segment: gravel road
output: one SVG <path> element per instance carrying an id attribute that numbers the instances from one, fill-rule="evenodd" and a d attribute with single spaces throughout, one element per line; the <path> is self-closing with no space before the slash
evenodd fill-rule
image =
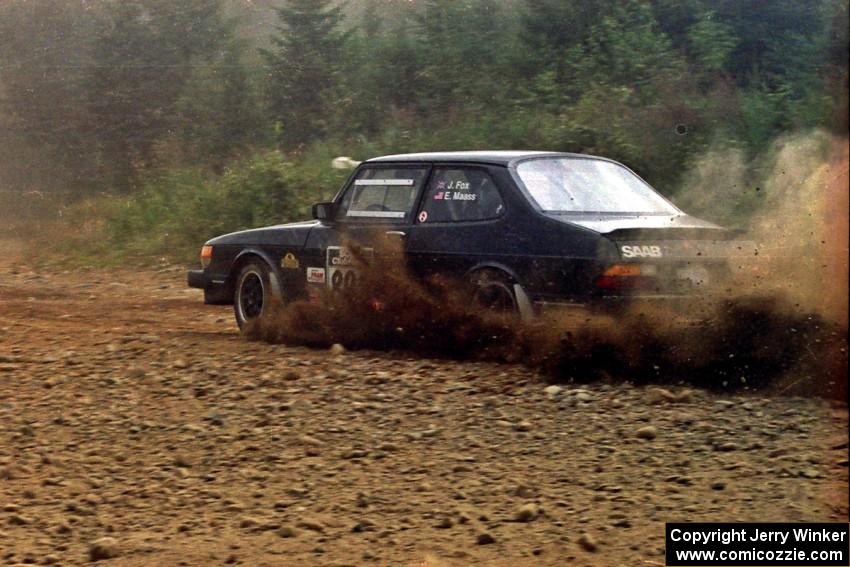
<path id="1" fill-rule="evenodd" d="M 249 342 L 237 335 L 229 307 L 203 306 L 199 292 L 184 287 L 182 267 L 144 270 L 34 270 L 16 261 L 0 268 L 0 564 L 203 565 L 663 565 L 665 521 L 848 521 L 847 405 L 815 399 L 722 395 L 701 391 L 598 383 L 581 387 L 547 386 L 523 366 L 421 359 L 398 354 L 326 351 Z"/>

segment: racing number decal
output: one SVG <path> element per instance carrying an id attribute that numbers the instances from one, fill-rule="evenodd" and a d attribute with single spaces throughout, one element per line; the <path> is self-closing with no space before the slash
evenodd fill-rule
<path id="1" fill-rule="evenodd" d="M 327 260 L 326 264 L 327 272 L 327 284 L 333 291 L 339 291 L 353 287 L 357 281 L 357 271 L 354 265 L 354 259 L 349 249 L 342 247 L 333 247 L 329 246 L 327 249 Z M 363 251 L 368 254 L 372 252 L 370 248 Z"/>
<path id="2" fill-rule="evenodd" d="M 333 290 L 338 291 L 343 289 L 352 287 L 356 282 L 357 277 L 356 272 L 353 268 L 332 268 L 331 271 L 332 275 L 330 279 L 330 284 Z"/>

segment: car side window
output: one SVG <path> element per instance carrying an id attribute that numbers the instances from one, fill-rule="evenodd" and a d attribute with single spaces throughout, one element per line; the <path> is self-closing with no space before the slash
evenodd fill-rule
<path id="1" fill-rule="evenodd" d="M 419 223 L 476 221 L 497 218 L 504 210 L 504 204 L 497 188 L 488 174 L 482 170 L 470 168 L 436 168 L 434 172 L 417 219 Z"/>
<path id="2" fill-rule="evenodd" d="M 399 221 L 408 217 L 414 205 L 420 188 L 423 182 L 427 169 L 423 168 L 364 168 L 357 175 L 345 193 L 340 204 L 337 220 L 370 220 Z"/>

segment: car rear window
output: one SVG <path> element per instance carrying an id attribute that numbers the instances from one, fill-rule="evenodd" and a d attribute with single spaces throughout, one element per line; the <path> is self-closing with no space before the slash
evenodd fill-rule
<path id="1" fill-rule="evenodd" d="M 543 211 L 555 213 L 617 213 L 640 214 L 678 214 L 677 210 L 644 181 L 625 167 L 607 160 L 583 158 L 548 158 L 530 160 L 520 163 L 517 168 L 517 173 L 533 199 Z"/>

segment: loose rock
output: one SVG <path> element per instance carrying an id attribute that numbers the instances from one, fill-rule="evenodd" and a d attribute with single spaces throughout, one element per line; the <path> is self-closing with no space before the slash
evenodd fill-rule
<path id="1" fill-rule="evenodd" d="M 436 528 L 441 529 L 448 529 L 452 527 L 453 527 L 453 523 L 451 519 L 447 517 L 445 517 L 439 522 L 435 525 Z"/>
<path id="2" fill-rule="evenodd" d="M 577 542 L 583 549 L 589 552 L 596 552 L 598 549 L 598 544 L 593 536 L 587 533 L 583 533 L 579 538 Z"/>
<path id="3" fill-rule="evenodd" d="M 276 532 L 279 537 L 284 538 L 291 538 L 297 536 L 297 531 L 293 527 L 289 526 L 281 526 Z"/>
<path id="4" fill-rule="evenodd" d="M 564 389 L 559 386 L 555 385 L 551 385 L 544 388 L 544 393 L 550 398 L 555 398 L 559 396 Z"/>
<path id="5" fill-rule="evenodd" d="M 514 514 L 514 520 L 518 522 L 530 522 L 534 520 L 539 513 L 539 509 L 537 505 L 532 503 L 521 505 Z"/>
<path id="6" fill-rule="evenodd" d="M 657 429 L 653 426 L 649 425 L 640 428 L 635 431 L 635 436 L 640 439 L 651 440 L 656 438 L 657 434 Z"/>
<path id="7" fill-rule="evenodd" d="M 103 537 L 91 543 L 89 547 L 89 557 L 90 561 L 94 562 L 118 557 L 120 554 L 119 546 L 117 540 L 111 537 Z"/>
<path id="8" fill-rule="evenodd" d="M 667 402 L 672 402 L 677 401 L 677 396 L 665 388 L 654 387 L 647 389 L 648 399 L 649 403 L 656 404 Z"/>

